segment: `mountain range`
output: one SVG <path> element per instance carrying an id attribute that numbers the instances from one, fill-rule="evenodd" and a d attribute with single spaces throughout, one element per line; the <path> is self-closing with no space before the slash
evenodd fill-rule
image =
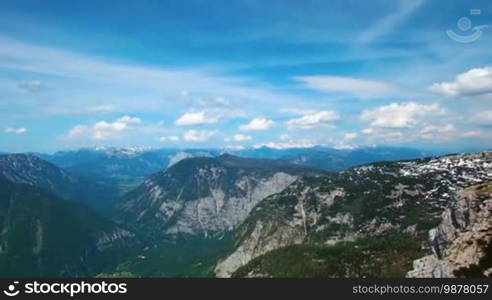
<path id="1" fill-rule="evenodd" d="M 225 153 L 247 158 L 259 158 L 281 160 L 296 164 L 320 168 L 330 171 L 339 171 L 351 167 L 377 161 L 399 160 L 420 158 L 436 154 L 431 152 L 408 148 L 372 147 L 342 150 L 318 146 L 310 148 L 298 148 L 278 149 L 266 147 L 244 149 L 235 151 L 224 149 L 153 149 L 136 147 L 130 148 L 97 147 L 93 148 L 87 148 L 71 151 L 59 151 L 52 154 L 32 153 L 32 154 L 80 176 L 90 178 L 96 182 L 109 184 L 116 188 L 121 196 L 136 187 L 149 176 L 178 162 L 183 159 L 194 157 L 217 157 Z"/>
<path id="2" fill-rule="evenodd" d="M 308 149 L 250 149 L 233 152 L 214 150 L 140 149 L 85 149 L 48 154 L 0 154 L 0 276 L 69 277 L 83 276 L 120 277 L 419 277 L 489 276 L 492 272 L 490 245 L 492 241 L 492 151 L 426 157 L 426 152 L 397 148 L 373 148 L 353 150 L 339 150 L 316 147 Z"/>

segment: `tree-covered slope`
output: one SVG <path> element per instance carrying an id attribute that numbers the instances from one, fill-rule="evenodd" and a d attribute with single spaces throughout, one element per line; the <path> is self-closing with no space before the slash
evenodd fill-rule
<path id="1" fill-rule="evenodd" d="M 423 253 L 420 243 L 413 235 L 397 233 L 390 233 L 382 236 L 364 238 L 351 242 L 343 242 L 333 246 L 314 244 L 308 244 L 292 245 L 274 250 L 256 258 L 233 273 L 232 277 L 261 277 L 284 278 L 347 278 L 404 277 L 412 265 L 413 260 Z"/>
<path id="2" fill-rule="evenodd" d="M 37 187 L 26 184 L 13 183 L 0 175 L 0 277 L 66 277 L 89 276 L 110 262 L 109 257 L 103 258 L 117 243 L 131 236 L 129 233 L 116 227 L 113 223 L 101 217 L 91 209 L 80 203 L 67 201 Z"/>

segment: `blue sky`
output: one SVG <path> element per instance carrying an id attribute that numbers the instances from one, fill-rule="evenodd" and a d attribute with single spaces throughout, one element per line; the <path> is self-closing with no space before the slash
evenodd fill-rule
<path id="1" fill-rule="evenodd" d="M 100 145 L 121 147 L 133 146 L 200 148 L 205 147 L 236 148 L 266 145 L 281 148 L 321 145 L 340 148 L 380 145 L 407 146 L 430 149 L 492 148 L 492 2 L 456 0 L 292 1 L 198 1 L 41 1 L 5 0 L 0 2 L 0 151 L 52 151 Z M 448 30 L 466 39 L 464 43 L 448 36 Z"/>

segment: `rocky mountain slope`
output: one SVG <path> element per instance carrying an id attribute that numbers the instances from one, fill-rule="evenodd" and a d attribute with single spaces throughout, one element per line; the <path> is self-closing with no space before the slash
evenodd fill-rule
<path id="1" fill-rule="evenodd" d="M 69 277 L 90 276 L 111 265 L 123 245 L 127 239 L 131 239 L 132 234 L 116 226 L 111 222 L 100 216 L 91 209 L 82 204 L 64 200 L 38 187 L 22 183 L 15 183 L 0 175 L 0 277 Z"/>
<path id="2" fill-rule="evenodd" d="M 301 176 L 308 175 L 321 175 L 324 171 L 286 163 L 281 161 L 239 158 L 231 155 L 223 155 L 216 158 L 199 157 L 182 160 L 168 169 L 152 176 L 136 189 L 132 191 L 125 196 L 119 209 L 117 220 L 133 226 L 137 230 L 152 234 L 172 236 L 181 234 L 206 236 L 220 234 L 226 231 L 230 231 L 243 222 L 255 205 L 268 196 L 281 191 Z"/>
<path id="3" fill-rule="evenodd" d="M 442 215 L 440 224 L 429 232 L 429 242 L 432 253 L 426 256 L 414 261 L 414 269 L 408 272 L 407 277 L 491 277 L 492 273 L 492 182 L 485 183 L 469 187 L 461 190 L 457 193 L 456 200 Z"/>
<path id="4" fill-rule="evenodd" d="M 310 244 L 327 246 L 356 241 L 373 236 L 385 236 L 395 232 L 409 234 L 418 239 L 425 248 L 428 231 L 437 227 L 441 222 L 441 214 L 459 200 L 460 190 L 492 179 L 492 151 L 474 154 L 445 156 L 437 158 L 409 161 L 377 163 L 315 178 L 306 177 L 300 178 L 281 192 L 270 196 L 255 207 L 238 229 L 234 250 L 217 264 L 215 271 L 218 277 L 227 277 L 256 258 L 273 250 L 297 244 Z M 255 274 L 263 274 L 261 269 Z M 430 251 L 430 245 L 426 248 Z"/>
<path id="5" fill-rule="evenodd" d="M 7 155 L 0 155 L 0 175 L 15 183 L 22 183 L 42 188 L 65 199 L 76 200 L 102 211 L 108 209 L 117 199 L 117 194 L 116 190 L 109 186 L 104 184 L 96 183 L 86 178 L 74 174 L 56 166 L 36 156 L 28 154 L 9 154 Z"/>
<path id="6" fill-rule="evenodd" d="M 287 246 L 266 253 L 255 258 L 234 272 L 233 277 L 306 278 L 367 278 L 386 277 L 399 278 L 404 277 L 406 272 L 411 268 L 412 260 L 422 254 L 421 247 L 415 237 L 407 233 L 392 232 L 387 234 L 362 238 L 349 242 L 341 242 L 331 246 L 310 243 L 306 243 Z"/>

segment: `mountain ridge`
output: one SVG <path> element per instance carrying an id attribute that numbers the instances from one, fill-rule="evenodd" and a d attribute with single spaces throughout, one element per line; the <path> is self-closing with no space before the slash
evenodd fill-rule
<path id="1" fill-rule="evenodd" d="M 82 277 L 94 275 L 99 268 L 109 267 L 112 260 L 111 249 L 125 240 L 131 238 L 132 234 L 118 227 L 82 203 L 65 200 L 38 187 L 23 183 L 15 183 L 0 175 L 0 277 Z"/>
<path id="2" fill-rule="evenodd" d="M 24 183 L 42 188 L 48 191 L 64 198 L 83 202 L 100 211 L 104 211 L 110 208 L 116 200 L 116 191 L 109 186 L 99 183 L 95 183 L 88 179 L 58 167 L 36 156 L 29 154 L 9 154 L 5 155 L 0 155 L 0 174 L 11 181 L 17 183 Z"/>
<path id="3" fill-rule="evenodd" d="M 442 212 L 451 204 L 455 202 L 455 195 L 458 188 L 492 179 L 492 151 L 466 155 L 453 155 L 409 161 L 376 163 L 363 166 L 318 178 L 300 178 L 280 193 L 270 196 L 255 207 L 250 215 L 238 229 L 234 249 L 217 264 L 215 271 L 218 277 L 229 277 L 239 268 L 245 265 L 250 261 L 273 250 L 297 244 L 316 243 L 335 245 L 341 242 L 355 241 L 363 237 L 382 234 L 392 230 L 409 233 L 420 237 L 424 240 L 430 230 L 439 224 Z"/>

